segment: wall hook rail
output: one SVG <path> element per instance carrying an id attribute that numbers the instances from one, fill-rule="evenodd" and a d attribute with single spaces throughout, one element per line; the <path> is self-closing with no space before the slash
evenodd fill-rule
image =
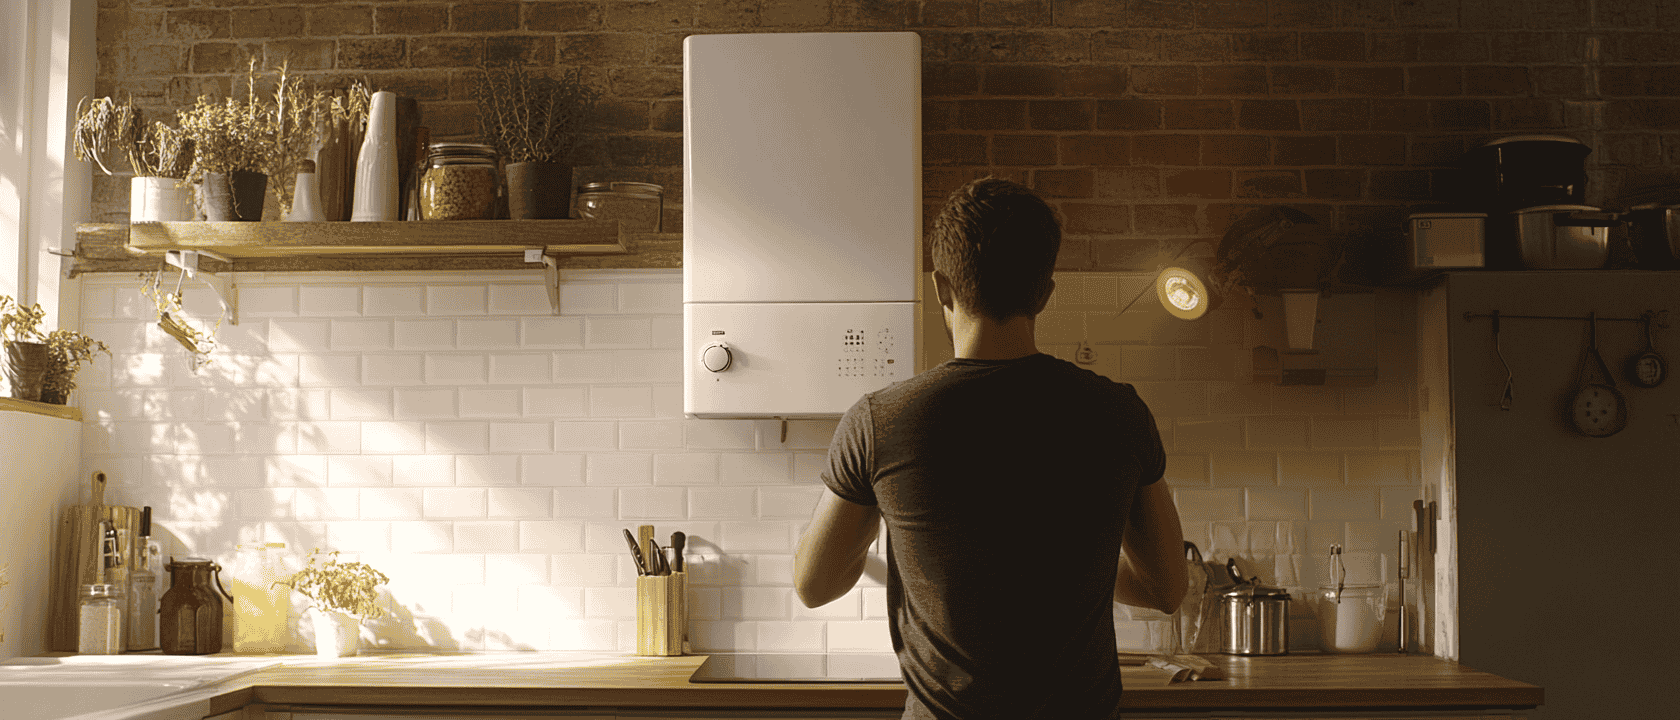
<path id="1" fill-rule="evenodd" d="M 1496 324 L 1500 320 L 1518 319 L 1578 321 L 1586 322 L 1592 319 L 1589 315 L 1572 316 L 1532 315 L 1508 314 L 1495 310 L 1490 313 L 1479 313 L 1466 311 L 1463 316 L 1466 321 L 1471 321 L 1483 318 L 1492 318 Z M 1669 328 L 1668 310 L 1654 311 L 1646 310 L 1636 317 L 1597 317 L 1596 321 L 1642 322 L 1649 318 L 1659 328 Z"/>

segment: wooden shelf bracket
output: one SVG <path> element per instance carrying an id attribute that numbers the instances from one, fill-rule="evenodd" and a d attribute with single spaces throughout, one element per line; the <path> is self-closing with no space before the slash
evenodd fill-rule
<path id="1" fill-rule="evenodd" d="M 203 279 L 217 296 L 225 311 L 231 325 L 239 325 L 238 300 L 238 285 L 233 280 L 200 267 L 200 259 L 206 257 L 232 266 L 232 262 L 229 258 L 204 250 L 167 250 L 164 257 L 166 264 L 179 268 L 186 278 L 196 278 L 200 272 L 204 274 Z"/>
<path id="2" fill-rule="evenodd" d="M 561 314 L 559 287 L 559 279 L 558 262 L 556 258 L 546 253 L 546 248 L 525 248 L 524 253 L 524 262 L 533 264 L 542 263 L 545 280 L 544 286 L 548 296 L 553 314 L 557 315 Z"/>

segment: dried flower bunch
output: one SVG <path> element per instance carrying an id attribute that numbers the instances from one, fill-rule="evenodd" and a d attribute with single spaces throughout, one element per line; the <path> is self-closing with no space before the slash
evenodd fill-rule
<path id="1" fill-rule="evenodd" d="M 183 131 L 155 121 L 149 129 L 145 124 L 142 113 L 129 101 L 123 104 L 105 97 L 89 101 L 86 97 L 78 103 L 77 120 L 73 135 L 73 148 L 78 160 L 95 162 L 107 175 L 116 174 L 104 163 L 104 157 L 113 152 L 126 156 L 135 176 L 185 179 L 192 165 L 194 154 L 193 143 Z"/>
<path id="2" fill-rule="evenodd" d="M 529 74 L 515 62 L 504 65 L 482 67 L 472 93 L 478 106 L 481 132 L 508 162 L 565 162 L 577 143 L 579 133 L 601 96 L 600 90 L 584 83 L 581 71 L 576 68 L 557 77 Z"/>
<path id="3" fill-rule="evenodd" d="M 101 352 L 111 357 L 111 351 L 105 344 L 77 331 L 62 329 L 45 332 L 40 331 L 46 313 L 38 303 L 26 308 L 9 296 L 0 295 L 0 340 L 7 342 L 37 342 L 48 346 L 47 370 L 42 387 L 42 401 L 54 404 L 64 404 L 69 394 L 76 388 L 75 375 L 82 365 L 93 360 L 95 354 Z"/>
<path id="4" fill-rule="evenodd" d="M 194 107 L 178 112 L 181 127 L 196 144 L 197 156 L 189 177 L 196 182 L 206 173 L 258 172 L 268 175 L 282 213 L 289 212 L 296 172 L 302 161 L 311 158 L 328 105 L 326 93 L 306 88 L 298 77 L 290 73 L 286 62 L 276 70 L 259 72 L 256 58 L 248 60 L 245 101 L 241 102 L 229 97 L 218 103 L 200 95 Z M 271 101 L 265 101 L 258 91 L 259 76 L 273 73 L 277 78 Z"/>
<path id="5" fill-rule="evenodd" d="M 157 271 L 142 274 L 142 293 L 152 301 L 159 314 L 158 326 L 191 353 L 192 368 L 195 373 L 210 362 L 210 355 L 217 345 L 216 336 L 224 317 L 218 317 L 216 324 L 207 331 L 201 331 L 186 322 L 179 280 L 184 278 L 184 272 L 179 276 L 177 285 L 173 293 L 162 288 L 163 269 L 161 265 Z"/>
<path id="6" fill-rule="evenodd" d="M 308 566 L 287 580 L 275 583 L 289 586 L 312 600 L 322 609 L 344 612 L 358 617 L 372 619 L 383 617 L 385 611 L 378 604 L 377 586 L 389 582 L 388 577 L 365 563 L 357 562 L 342 563 L 338 560 L 339 550 L 323 554 L 318 548 L 311 551 Z"/>

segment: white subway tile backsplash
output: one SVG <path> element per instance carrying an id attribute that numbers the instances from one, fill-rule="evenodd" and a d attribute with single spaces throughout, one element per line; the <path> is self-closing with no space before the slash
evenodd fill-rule
<path id="1" fill-rule="evenodd" d="M 468 553 L 506 553 L 519 552 L 521 548 L 520 521 L 502 520 L 470 520 L 454 522 L 454 551 Z"/>
<path id="2" fill-rule="evenodd" d="M 425 299 L 427 314 L 434 316 L 463 315 L 484 315 L 487 311 L 487 289 L 485 285 L 471 284 L 462 285 L 430 285 L 426 287 Z"/>
<path id="3" fill-rule="evenodd" d="M 331 419 L 336 420 L 392 420 L 392 394 L 390 390 L 381 388 L 347 387 L 333 389 L 330 394 Z"/>
<path id="4" fill-rule="evenodd" d="M 612 314 L 617 312 L 617 285 L 612 283 L 562 282 L 559 293 L 561 312 L 566 315 Z"/>
<path id="5" fill-rule="evenodd" d="M 1238 489 L 1214 489 L 1174 488 L 1173 493 L 1179 514 L 1187 520 L 1210 520 L 1228 518 L 1243 517 L 1242 504 L 1242 491 Z"/>
<path id="6" fill-rule="evenodd" d="M 1375 449 L 1377 445 L 1376 418 L 1372 416 L 1316 416 L 1311 419 L 1311 443 L 1314 448 L 1361 449 Z"/>
<path id="7" fill-rule="evenodd" d="M 428 519 L 483 518 L 487 516 L 488 494 L 486 488 L 472 488 L 441 487 L 423 489 L 423 516 Z"/>
<path id="8" fill-rule="evenodd" d="M 488 493 L 487 516 L 491 519 L 546 519 L 552 516 L 552 502 L 553 492 L 545 488 L 505 487 L 490 487 Z"/>
<path id="9" fill-rule="evenodd" d="M 1177 418 L 1209 415 L 1210 403 L 1208 388 L 1205 383 L 1189 382 L 1137 382 L 1132 385 L 1140 397 L 1157 417 L 1173 417 Z"/>
<path id="10" fill-rule="evenodd" d="M 362 357 L 362 384 L 367 385 L 396 386 L 414 386 L 424 384 L 423 356 L 418 354 L 369 354 Z"/>
<path id="11" fill-rule="evenodd" d="M 554 382 L 559 383 L 596 383 L 613 382 L 615 375 L 615 357 L 613 353 L 597 352 L 561 353 L 557 355 L 554 367 Z"/>
<path id="12" fill-rule="evenodd" d="M 446 350 L 455 348 L 455 322 L 451 320 L 398 320 L 393 323 L 394 348 L 404 350 Z"/>
<path id="13" fill-rule="evenodd" d="M 488 424 L 481 422 L 464 422 L 429 422 L 424 425 L 425 441 L 425 452 L 432 454 L 483 453 L 488 450 Z"/>
<path id="14" fill-rule="evenodd" d="M 1415 454 L 1398 451 L 1374 451 L 1370 452 L 1351 452 L 1346 455 L 1347 481 L 1348 485 L 1409 485 L 1414 493 L 1417 480 L 1413 468 L 1413 461 Z"/>
<path id="15" fill-rule="evenodd" d="M 584 484 L 585 474 L 585 456 L 577 454 L 542 454 L 521 456 L 519 484 L 533 486 L 574 486 Z"/>
<path id="16" fill-rule="evenodd" d="M 1381 448 L 1418 448 L 1421 444 L 1420 426 L 1416 417 L 1399 417 L 1383 416 L 1378 418 L 1378 443 Z"/>
<path id="17" fill-rule="evenodd" d="M 1304 449 L 1309 448 L 1309 418 L 1296 416 L 1274 416 L 1247 417 L 1245 424 L 1245 434 L 1248 449 L 1259 450 Z"/>
<path id="18" fill-rule="evenodd" d="M 1121 381 L 1163 380 L 1176 380 L 1178 373 L 1176 348 L 1141 345 L 1119 345 Z"/>
<path id="19" fill-rule="evenodd" d="M 451 486 L 455 484 L 455 458 L 451 455 L 399 455 L 391 458 L 392 464 L 393 486 Z"/>
<path id="20" fill-rule="evenodd" d="M 556 421 L 555 426 L 555 450 L 562 451 L 608 450 L 617 448 L 617 436 L 616 423 L 609 421 Z"/>
<path id="21" fill-rule="evenodd" d="M 545 385 L 551 382 L 552 366 L 552 355 L 548 353 L 519 353 L 515 354 L 490 354 L 490 382 L 494 384 L 525 385 Z"/>
<path id="22" fill-rule="evenodd" d="M 327 471 L 326 456 L 282 454 L 264 460 L 261 464 L 261 476 L 263 484 L 272 487 L 321 487 L 327 485 Z"/>
<path id="23" fill-rule="evenodd" d="M 456 337 L 459 348 L 470 350 L 493 350 L 519 347 L 519 321 L 510 318 L 492 319 L 464 319 L 456 322 Z"/>
<path id="24" fill-rule="evenodd" d="M 778 587 L 727 587 L 720 589 L 721 611 L 724 619 L 759 619 L 780 620 L 790 618 L 792 595 L 791 589 Z"/>
<path id="25" fill-rule="evenodd" d="M 374 351 L 391 349 L 393 344 L 392 324 L 386 320 L 359 320 L 333 320 L 330 324 L 330 349 L 337 351 Z"/>
<path id="26" fill-rule="evenodd" d="M 616 582 L 618 564 L 629 564 L 626 552 L 615 554 L 554 554 L 546 556 L 550 562 L 550 577 L 553 585 L 563 587 L 598 587 L 613 586 Z M 691 587 L 691 601 L 697 590 Z"/>
<path id="27" fill-rule="evenodd" d="M 682 287 L 680 283 L 674 283 L 667 280 L 650 282 L 623 282 L 618 284 L 618 311 L 627 314 L 655 314 L 659 313 L 674 314 L 682 312 Z"/>
<path id="28" fill-rule="evenodd" d="M 489 285 L 488 312 L 492 315 L 547 315 L 552 313 L 547 290 L 543 284 L 527 282 L 521 283 L 497 283 Z"/>
<path id="29" fill-rule="evenodd" d="M 652 395 L 651 388 L 646 386 L 595 386 L 590 389 L 589 397 L 590 415 L 596 417 L 652 417 Z"/>
<path id="30" fill-rule="evenodd" d="M 721 453 L 719 457 L 719 468 L 720 482 L 725 485 L 776 484 L 785 483 L 791 480 L 791 455 L 784 453 Z"/>
<path id="31" fill-rule="evenodd" d="M 1210 456 L 1211 481 L 1214 486 L 1229 487 L 1267 486 L 1276 484 L 1278 473 L 1278 458 L 1274 452 L 1215 452 Z"/>
<path id="32" fill-rule="evenodd" d="M 1244 429 L 1242 420 L 1225 419 L 1209 420 L 1183 419 L 1163 421 L 1163 416 L 1157 416 L 1156 421 L 1164 442 L 1168 441 L 1168 432 L 1172 433 L 1169 448 L 1171 452 L 1192 453 L 1212 453 L 1244 450 Z"/>
<path id="33" fill-rule="evenodd" d="M 298 384 L 303 387 L 352 387 L 360 384 L 360 355 L 303 355 L 299 357 Z"/>
<path id="34" fill-rule="evenodd" d="M 580 553 L 584 551 L 584 523 L 575 521 L 557 520 L 517 520 L 519 551 L 527 553 Z M 623 547 L 622 537 L 619 546 Z"/>
<path id="35" fill-rule="evenodd" d="M 1378 495 L 1374 488 L 1311 488 L 1310 493 L 1311 517 L 1312 521 L 1333 520 L 1378 520 Z"/>
<path id="36" fill-rule="evenodd" d="M 351 488 L 309 488 L 298 491 L 294 498 L 295 519 L 304 521 L 317 520 L 353 520 L 360 517 L 359 504 L 359 491 Z"/>
<path id="37" fill-rule="evenodd" d="M 328 521 L 326 526 L 324 546 L 348 553 L 368 552 L 389 553 L 391 530 L 389 522 L 345 521 Z"/>
<path id="38" fill-rule="evenodd" d="M 240 319 L 295 316 L 299 313 L 298 294 L 299 287 L 291 286 L 242 285 L 239 290 Z M 150 300 L 136 292 L 125 296 L 120 302 L 125 311 L 118 316 L 143 318 L 156 315 Z"/>
<path id="39" fill-rule="evenodd" d="M 471 387 L 458 390 L 459 415 L 464 418 L 518 418 L 521 413 L 520 394 L 518 388 L 500 387 Z"/>
<path id="40" fill-rule="evenodd" d="M 1266 521 L 1303 521 L 1308 520 L 1307 491 L 1295 488 L 1284 488 L 1248 487 L 1243 490 L 1246 500 L 1246 516 L 1249 520 Z"/>
<path id="41" fill-rule="evenodd" d="M 398 387 L 393 390 L 394 410 L 394 417 L 410 420 L 439 419 L 449 419 L 457 416 L 457 391 L 452 388 Z M 472 416 L 467 413 L 460 413 L 465 416 Z"/>
<path id="42" fill-rule="evenodd" d="M 288 520 L 295 517 L 294 499 L 297 491 L 289 488 L 258 488 L 237 490 L 232 493 L 232 508 L 236 517 L 247 520 Z"/>
<path id="43" fill-rule="evenodd" d="M 361 314 L 361 288 L 357 286 L 334 286 L 306 285 L 298 288 L 298 313 L 305 316 L 353 316 Z"/>
<path id="44" fill-rule="evenodd" d="M 719 458 L 716 453 L 661 453 L 654 456 L 653 483 L 661 485 L 716 485 L 719 481 Z"/>
<path id="45" fill-rule="evenodd" d="M 824 647 L 825 624 L 818 622 L 759 621 L 755 624 L 758 649 L 768 652 L 785 652 Z"/>
<path id="46" fill-rule="evenodd" d="M 267 346 L 270 351 L 281 352 L 316 353 L 330 350 L 330 321 L 323 319 L 276 319 L 269 320 Z"/>
<path id="47" fill-rule="evenodd" d="M 553 515 L 557 517 L 600 520 L 619 518 L 617 499 L 619 491 L 609 487 L 563 487 L 550 490 L 546 488 L 531 488 L 536 491 L 550 494 L 552 499 Z"/>
<path id="48" fill-rule="evenodd" d="M 416 285 L 366 285 L 362 290 L 363 313 L 367 316 L 417 316 L 426 314 L 423 287 Z"/>
<path id="49" fill-rule="evenodd" d="M 1283 452 L 1278 454 L 1280 479 L 1279 484 L 1287 486 L 1305 486 L 1309 487 L 1338 486 L 1343 485 L 1342 455 L 1335 453 L 1311 452 Z"/>
<path id="50" fill-rule="evenodd" d="M 666 487 L 624 487 L 618 491 L 618 505 L 621 518 L 628 521 L 644 521 L 678 519 L 685 517 L 685 492 L 684 488 Z"/>
<path id="51" fill-rule="evenodd" d="M 457 486 L 511 486 L 516 484 L 519 473 L 519 457 L 514 455 L 486 454 L 456 455 L 456 474 L 455 481 Z"/>
<path id="52" fill-rule="evenodd" d="M 721 523 L 721 546 L 732 552 L 767 553 L 788 553 L 793 551 L 792 527 L 788 521 L 726 521 Z"/>
<path id="53" fill-rule="evenodd" d="M 1406 529 L 1413 529 L 1415 514 L 1412 503 L 1423 498 L 1420 488 L 1415 486 L 1383 487 L 1379 489 L 1380 517 L 1385 521 L 1403 523 Z"/>
<path id="54" fill-rule="evenodd" d="M 672 349 L 681 347 L 683 334 L 682 321 L 680 317 L 660 316 L 651 319 L 651 347 L 661 349 Z"/>
<path id="55" fill-rule="evenodd" d="M 358 490 L 360 518 L 364 520 L 419 520 L 424 518 L 424 490 L 420 488 L 364 488 Z"/>
<path id="56" fill-rule="evenodd" d="M 634 349 L 651 347 L 651 320 L 646 317 L 630 317 L 593 316 L 585 318 L 585 346 L 594 349 Z"/>
<path id="57" fill-rule="evenodd" d="M 1175 486 L 1205 486 L 1209 484 L 1209 468 L 1208 457 L 1204 455 L 1169 454 L 1166 459 L 1166 467 L 1163 479 Z"/>
<path id="58" fill-rule="evenodd" d="M 734 449 L 749 450 L 756 447 L 756 429 L 752 420 L 724 420 L 696 419 L 685 421 L 686 446 L 691 449 L 722 450 Z"/>
<path id="59" fill-rule="evenodd" d="M 588 456 L 586 474 L 586 483 L 590 485 L 651 485 L 651 455 L 644 453 L 593 453 Z"/>
<path id="60" fill-rule="evenodd" d="M 692 518 L 708 519 L 748 520 L 758 517 L 755 505 L 757 490 L 749 487 L 695 487 L 689 489 L 687 494 L 689 504 L 687 516 Z"/>
<path id="61" fill-rule="evenodd" d="M 435 353 L 426 355 L 425 370 L 426 383 L 437 385 L 468 385 L 485 383 L 487 376 L 487 357 L 481 354 L 441 353 Z"/>
<path id="62" fill-rule="evenodd" d="M 509 454 L 509 459 L 518 459 L 511 453 L 526 453 L 548 451 L 553 437 L 553 427 L 551 423 L 541 422 L 492 422 L 490 426 L 490 440 L 489 449 L 492 453 Z"/>
<path id="63" fill-rule="evenodd" d="M 615 363 L 615 381 L 623 383 L 646 383 L 659 382 L 681 377 L 682 369 L 681 355 L 676 350 L 629 350 L 614 353 Z"/>
<path id="64" fill-rule="evenodd" d="M 527 387 L 522 390 L 524 415 L 528 417 L 581 417 L 587 414 L 587 389 L 582 387 Z"/>
<path id="65" fill-rule="evenodd" d="M 567 349 L 581 348 L 583 343 L 583 319 L 579 317 L 551 317 L 522 318 L 520 322 L 522 344 L 528 348 Z"/>
<path id="66" fill-rule="evenodd" d="M 682 449 L 684 440 L 682 421 L 673 420 L 653 421 L 627 421 L 619 421 L 619 448 L 629 450 L 661 450 Z"/>

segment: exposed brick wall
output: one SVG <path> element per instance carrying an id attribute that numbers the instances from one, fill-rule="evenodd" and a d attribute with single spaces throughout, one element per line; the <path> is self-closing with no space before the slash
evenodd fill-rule
<path id="1" fill-rule="evenodd" d="M 540 68 L 582 67 L 606 95 L 581 171 L 583 178 L 657 181 L 680 199 L 681 41 L 687 34 L 708 32 L 914 30 L 924 37 L 925 192 L 930 209 L 961 182 L 988 173 L 1019 179 L 1056 198 L 1070 224 L 1062 269 L 1138 270 L 1192 238 L 1221 236 L 1230 220 L 1256 204 L 1287 203 L 1301 207 L 1350 238 L 1395 237 L 1404 215 L 1437 195 L 1444 174 L 1464 151 L 1496 136 L 1527 132 L 1567 133 L 1593 145 L 1591 203 L 1670 178 L 1680 157 L 1680 37 L 1659 30 L 1680 23 L 1680 6 L 1661 0 L 1230 0 L 730 1 L 338 2 L 260 5 L 234 0 L 101 0 L 99 93 L 132 93 L 150 109 L 184 105 L 200 93 L 230 91 L 248 53 L 297 69 L 330 87 L 364 75 L 377 87 L 417 98 L 435 138 L 467 138 L 477 131 L 469 93 L 471 69 L 480 62 L 516 59 Z M 107 180 L 95 192 L 99 217 L 120 219 L 125 185 Z"/>

